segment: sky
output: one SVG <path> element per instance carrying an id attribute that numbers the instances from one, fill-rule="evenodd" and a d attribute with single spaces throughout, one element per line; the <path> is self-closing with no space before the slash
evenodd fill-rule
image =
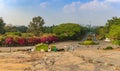
<path id="1" fill-rule="evenodd" d="M 1 16 L 6 24 L 21 25 L 29 25 L 30 21 L 32 21 L 32 18 L 37 16 L 41 16 L 45 21 L 45 25 L 47 26 L 58 25 L 62 23 L 76 23 L 82 25 L 90 25 L 90 24 L 94 26 L 100 26 L 105 25 L 106 22 L 113 17 L 120 17 L 120 0 L 0 0 L 0 18 Z"/>

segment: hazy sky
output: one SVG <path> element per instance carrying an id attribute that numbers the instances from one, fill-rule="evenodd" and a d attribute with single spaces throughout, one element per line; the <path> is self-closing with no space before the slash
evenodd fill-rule
<path id="1" fill-rule="evenodd" d="M 54 24 L 57 25 L 63 23 L 69 22 L 76 23 L 84 25 L 88 24 L 97 25 L 104 25 L 107 21 L 107 20 L 112 18 L 114 16 L 120 17 L 120 0 L 0 0 L 0 17 L 3 17 L 5 23 L 6 22 L 7 24 L 20 25 L 28 25 L 30 21 L 31 21 L 34 16 L 41 16 L 45 21 L 45 25 L 50 26 Z"/>

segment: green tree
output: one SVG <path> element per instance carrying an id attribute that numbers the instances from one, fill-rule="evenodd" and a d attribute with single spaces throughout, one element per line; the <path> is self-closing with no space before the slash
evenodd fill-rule
<path id="1" fill-rule="evenodd" d="M 77 39 L 80 34 L 81 28 L 82 27 L 78 24 L 70 23 L 65 23 L 61 24 L 57 26 L 54 28 L 53 29 L 53 33 L 54 33 L 59 36 L 62 40 L 70 40 Z"/>
<path id="2" fill-rule="evenodd" d="M 24 26 L 17 26 L 16 28 L 19 32 L 26 33 L 26 32 L 28 28 L 27 27 L 23 25 Z"/>
<path id="3" fill-rule="evenodd" d="M 1 16 L 0 19 L 0 34 L 4 34 L 5 33 L 5 29 L 4 28 L 5 24 Z"/>
<path id="4" fill-rule="evenodd" d="M 6 32 L 18 32 L 17 27 L 12 25 L 13 24 L 9 24 L 4 27 L 4 28 Z"/>
<path id="5" fill-rule="evenodd" d="M 28 32 L 30 32 L 34 34 L 36 36 L 40 36 L 38 35 L 42 34 L 43 28 L 44 23 L 45 25 L 44 19 L 41 18 L 43 17 L 37 16 L 39 17 L 34 17 L 28 26 Z"/>
<path id="6" fill-rule="evenodd" d="M 108 20 L 105 26 L 105 32 L 108 33 L 109 33 L 110 29 L 111 26 L 114 25 L 120 25 L 120 18 L 116 17 L 112 17 L 112 19 Z"/>
<path id="7" fill-rule="evenodd" d="M 109 37 L 116 40 L 117 39 L 119 39 L 120 41 L 120 24 L 119 26 L 117 25 L 112 25 L 110 28 Z"/>
<path id="8" fill-rule="evenodd" d="M 100 26 L 101 27 L 97 27 L 95 30 L 95 32 L 98 36 L 99 35 L 98 39 L 104 39 L 106 34 L 104 30 L 106 29 L 102 26 Z"/>

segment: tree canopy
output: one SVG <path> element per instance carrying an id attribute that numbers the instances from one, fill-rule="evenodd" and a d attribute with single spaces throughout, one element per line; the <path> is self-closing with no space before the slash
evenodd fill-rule
<path id="1" fill-rule="evenodd" d="M 105 30 L 106 28 L 105 32 L 108 33 L 109 33 L 110 29 L 111 26 L 114 25 L 120 25 L 120 18 L 116 17 L 112 17 L 112 19 L 108 20 L 105 26 Z"/>
<path id="2" fill-rule="evenodd" d="M 69 39 L 73 39 L 78 37 L 75 37 L 79 35 L 81 30 L 81 26 L 79 24 L 69 23 L 64 23 L 62 24 L 61 24 L 57 26 L 53 29 L 53 33 L 54 33 L 60 37 L 62 39 L 66 38 L 67 36 Z"/>
<path id="3" fill-rule="evenodd" d="M 5 24 L 2 18 L 0 16 L 0 34 L 6 33 L 5 32 L 4 28 Z"/>
<path id="4" fill-rule="evenodd" d="M 112 25 L 110 28 L 109 37 L 113 39 L 119 39 L 120 41 L 120 24 L 119 26 L 117 25 Z"/>
<path id="5" fill-rule="evenodd" d="M 42 34 L 43 26 L 45 24 L 44 19 L 41 18 L 43 17 L 37 16 L 39 17 L 34 17 L 28 26 L 28 32 L 30 32 L 34 34 L 36 36 L 40 36 L 38 35 Z"/>

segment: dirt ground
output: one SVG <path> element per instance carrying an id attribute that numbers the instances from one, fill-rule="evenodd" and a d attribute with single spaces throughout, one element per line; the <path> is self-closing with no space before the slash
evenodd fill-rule
<path id="1" fill-rule="evenodd" d="M 104 43 L 99 44 L 101 45 L 88 46 L 78 45 L 79 41 L 71 41 L 69 42 L 61 42 L 53 44 L 51 45 L 56 45 L 57 48 L 74 47 L 74 51 L 60 52 L 21 52 L 23 51 L 15 52 L 0 52 L 0 71 L 120 71 L 120 48 L 117 48 L 113 50 L 97 50 L 97 47 L 102 47 L 107 46 L 112 44 Z"/>

